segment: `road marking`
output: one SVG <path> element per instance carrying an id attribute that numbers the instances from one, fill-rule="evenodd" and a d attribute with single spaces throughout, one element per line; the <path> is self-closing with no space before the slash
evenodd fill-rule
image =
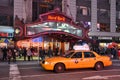
<path id="1" fill-rule="evenodd" d="M 92 77 L 81 78 L 84 79 L 103 79 L 101 80 L 105 79 L 109 79 L 107 77 L 101 76 L 90 76 Z"/>
<path id="2" fill-rule="evenodd" d="M 10 64 L 10 69 L 9 76 L 9 80 L 21 80 L 21 78 L 20 73 L 18 69 L 17 64 Z"/>
<path id="3" fill-rule="evenodd" d="M 26 68 L 18 68 L 21 69 L 36 69 L 37 68 L 42 69 L 42 67 L 28 67 Z"/>
<path id="4" fill-rule="evenodd" d="M 72 75 L 85 73 L 91 73 L 89 74 L 99 72 L 99 73 L 102 72 L 107 72 L 120 71 L 120 69 L 110 69 L 112 70 L 107 70 L 95 71 L 89 71 L 81 72 L 77 72 L 65 73 L 53 74 L 48 74 L 36 75 L 32 75 L 20 76 L 23 77 L 34 77 L 47 76 L 52 76 L 61 75 L 59 74 L 63 75 L 67 75 L 72 74 Z"/>
<path id="5" fill-rule="evenodd" d="M 107 76 L 94 76 L 83 78 L 81 79 L 103 79 L 101 80 L 106 79 L 107 79 L 115 77 L 120 77 L 120 75 L 109 75 Z"/>

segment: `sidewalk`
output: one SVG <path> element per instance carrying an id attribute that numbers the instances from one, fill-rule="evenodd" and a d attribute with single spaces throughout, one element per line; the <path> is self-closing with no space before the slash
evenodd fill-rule
<path id="1" fill-rule="evenodd" d="M 113 64 L 117 64 L 115 63 L 120 64 L 120 60 L 116 59 L 114 59 L 112 60 Z"/>
<path id="2" fill-rule="evenodd" d="M 39 66 L 39 61 L 37 60 L 32 60 L 30 61 L 19 61 L 9 63 L 12 64 L 25 65 L 31 65 L 32 64 L 37 65 L 38 64 Z M 0 62 L 0 66 L 3 65 L 9 65 L 7 61 L 3 61 L 5 62 Z"/>

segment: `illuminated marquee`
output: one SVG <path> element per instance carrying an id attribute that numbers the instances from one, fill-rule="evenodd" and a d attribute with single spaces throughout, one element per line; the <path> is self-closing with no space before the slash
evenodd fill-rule
<path id="1" fill-rule="evenodd" d="M 66 21 L 65 18 L 65 17 L 60 16 L 56 16 L 48 15 L 48 20 L 52 20 L 59 21 Z"/>

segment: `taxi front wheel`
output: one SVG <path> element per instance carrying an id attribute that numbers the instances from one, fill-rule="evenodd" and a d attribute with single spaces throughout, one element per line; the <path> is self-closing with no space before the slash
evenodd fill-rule
<path id="1" fill-rule="evenodd" d="M 58 73 L 60 73 L 64 72 L 65 68 L 64 64 L 60 63 L 57 63 L 54 68 L 54 71 Z"/>
<path id="2" fill-rule="evenodd" d="M 104 68 L 102 67 L 104 67 L 102 62 L 97 62 L 95 65 L 95 70 L 98 70 L 96 71 L 101 70 Z"/>

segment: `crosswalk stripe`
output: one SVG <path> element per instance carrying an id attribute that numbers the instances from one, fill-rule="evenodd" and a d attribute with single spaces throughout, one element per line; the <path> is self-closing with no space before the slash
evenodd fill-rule
<path id="1" fill-rule="evenodd" d="M 9 76 L 9 80 L 22 80 L 20 74 L 20 72 L 19 72 L 17 64 L 10 64 L 10 69 Z"/>

